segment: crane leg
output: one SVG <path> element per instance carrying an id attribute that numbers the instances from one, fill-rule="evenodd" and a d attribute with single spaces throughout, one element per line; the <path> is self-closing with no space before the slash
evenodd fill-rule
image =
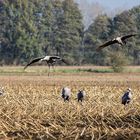
<path id="1" fill-rule="evenodd" d="M 53 63 L 52 66 L 54 73 L 55 71 L 55 67 Z"/>
<path id="2" fill-rule="evenodd" d="M 48 64 L 49 69 L 48 74 L 49 77 L 50 75 L 50 65 Z"/>

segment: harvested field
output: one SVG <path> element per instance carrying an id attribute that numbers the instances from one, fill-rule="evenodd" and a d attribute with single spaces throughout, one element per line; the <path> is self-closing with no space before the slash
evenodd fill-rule
<path id="1" fill-rule="evenodd" d="M 5 75 L 0 77 L 0 83 L 1 87 L 4 87 L 5 94 L 0 97 L 0 139 L 23 139 L 58 140 L 74 140 L 72 139 L 79 140 L 86 139 L 92 140 L 96 139 L 107 140 L 129 140 L 127 139 L 136 140 L 140 140 L 140 103 L 139 105 L 140 97 L 140 73 L 85 73 L 77 74 L 73 74 L 54 74 L 49 77 L 44 75 L 31 76 L 33 75 L 22 75 L 22 74 L 18 76 L 14 75 L 9 76 Z M 129 86 L 132 90 L 133 94 L 133 101 L 128 105 L 124 107 L 121 103 L 121 97 L 123 93 Z M 60 95 L 61 90 L 63 86 L 67 86 L 72 89 L 72 94 L 70 102 L 64 102 Z M 86 92 L 86 97 L 83 103 L 78 103 L 76 99 L 76 94 L 79 89 L 84 89 Z"/>

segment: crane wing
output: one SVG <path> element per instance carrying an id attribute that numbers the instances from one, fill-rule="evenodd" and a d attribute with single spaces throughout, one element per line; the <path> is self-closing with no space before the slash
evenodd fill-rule
<path id="1" fill-rule="evenodd" d="M 24 68 L 25 69 L 32 64 L 39 61 L 45 57 L 39 57 L 37 58 L 36 58 L 29 62 Z"/>
<path id="2" fill-rule="evenodd" d="M 65 59 L 61 59 L 61 61 L 67 65 L 69 65 L 69 64 Z"/>
<path id="3" fill-rule="evenodd" d="M 51 56 L 50 59 L 54 60 L 52 59 L 56 60 L 61 61 L 66 64 L 69 65 L 69 64 L 66 60 L 61 58 L 62 57 L 56 56 Z"/>
<path id="4" fill-rule="evenodd" d="M 122 36 L 121 39 L 124 40 L 133 36 L 136 36 L 138 34 L 130 34 L 128 35 Z"/>
<path id="5" fill-rule="evenodd" d="M 117 43 L 117 40 L 113 39 L 113 40 L 107 42 L 97 48 L 96 51 L 100 51 L 102 49 L 112 44 Z"/>

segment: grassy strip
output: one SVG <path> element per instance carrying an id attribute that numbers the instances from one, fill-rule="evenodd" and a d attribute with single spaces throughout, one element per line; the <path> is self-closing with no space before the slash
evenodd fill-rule
<path id="1" fill-rule="evenodd" d="M 114 71 L 110 69 L 94 69 L 88 68 L 90 69 L 58 69 L 57 72 L 66 73 L 76 73 L 83 72 L 96 73 L 111 73 Z"/>
<path id="2" fill-rule="evenodd" d="M 20 66 L 16 67 L 9 67 L 5 66 L 0 68 L 0 75 L 23 75 L 21 74 L 30 75 L 31 74 L 35 75 L 48 73 L 48 67 L 36 66 L 29 67 L 28 69 L 24 70 L 23 67 Z M 90 68 L 88 67 L 76 67 L 78 68 L 72 67 L 56 67 L 54 72 L 52 68 L 51 71 L 52 72 L 64 74 L 63 73 L 77 74 L 75 73 L 113 73 L 113 70 L 109 67 L 94 67 L 94 66 Z M 125 67 L 123 73 L 140 73 L 140 67 Z"/>

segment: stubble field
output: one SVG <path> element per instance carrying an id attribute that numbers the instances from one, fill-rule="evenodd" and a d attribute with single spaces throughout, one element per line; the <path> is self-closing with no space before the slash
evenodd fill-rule
<path id="1" fill-rule="evenodd" d="M 0 76 L 0 86 L 4 88 L 5 94 L 0 97 L 0 139 L 27 139 L 50 140 L 94 140 L 98 139 L 103 140 L 129 140 L 139 140 L 140 138 L 140 73 L 133 72 L 131 73 L 104 73 L 84 72 L 70 73 L 60 72 L 52 73 L 49 77 L 45 74 L 41 73 L 42 74 L 29 74 L 30 69 L 25 73 L 11 74 L 7 73 Z M 133 94 L 133 101 L 128 105 L 124 107 L 121 103 L 121 97 L 123 93 L 129 86 L 132 90 Z M 64 102 L 60 95 L 61 89 L 66 86 L 71 88 L 72 93 L 71 98 L 69 102 Z M 79 89 L 84 89 L 86 93 L 86 97 L 83 103 L 78 103 L 76 99 L 76 95 Z"/>

